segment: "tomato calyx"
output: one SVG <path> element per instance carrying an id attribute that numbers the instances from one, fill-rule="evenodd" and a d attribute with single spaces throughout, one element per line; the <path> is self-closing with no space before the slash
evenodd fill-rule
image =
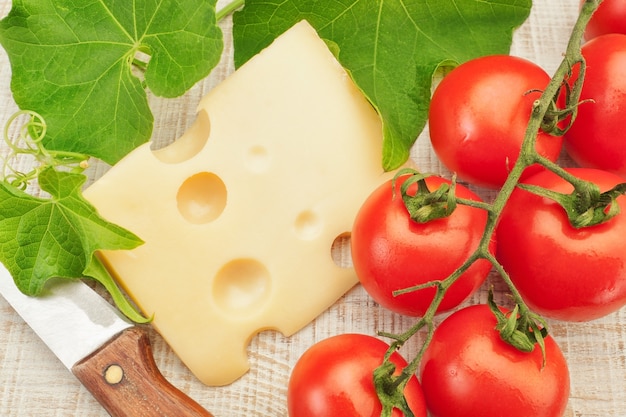
<path id="1" fill-rule="evenodd" d="M 571 85 L 564 80 L 552 99 L 548 103 L 539 125 L 541 130 L 546 133 L 553 136 L 564 136 L 567 131 L 575 119 L 578 106 L 583 102 L 578 102 L 574 105 L 571 105 L 571 101 L 576 100 L 577 95 L 572 89 Z M 533 108 L 538 109 L 541 104 L 540 98 L 533 103 Z M 545 93 L 541 90 L 530 90 L 525 94 L 536 93 Z M 564 103 L 563 108 L 558 107 L 561 102 L 558 97 L 564 97 Z"/>
<path id="2" fill-rule="evenodd" d="M 620 213 L 620 206 L 615 200 L 626 192 L 626 183 L 620 183 L 608 191 L 602 192 L 596 184 L 568 176 L 568 179 L 575 189 L 569 194 L 561 193 L 543 188 L 535 185 L 525 184 L 518 184 L 518 187 L 530 192 L 536 195 L 550 199 L 558 203 L 566 212 L 571 225 L 578 229 L 592 226 L 604 223 Z"/>
<path id="3" fill-rule="evenodd" d="M 542 368 L 546 362 L 545 338 L 548 334 L 547 322 L 540 316 L 527 309 L 516 304 L 512 311 L 505 313 L 498 307 L 493 298 L 493 290 L 491 287 L 489 291 L 487 304 L 497 319 L 497 324 L 495 328 L 500 334 L 502 340 L 523 352 L 531 353 L 538 344 L 542 352 Z"/>
<path id="4" fill-rule="evenodd" d="M 418 223 L 426 223 L 430 221 L 447 217 L 451 215 L 459 204 L 490 210 L 490 206 L 481 202 L 468 199 L 460 198 L 456 196 L 456 174 L 451 177 L 450 184 L 442 183 L 436 190 L 432 191 L 427 187 L 426 180 L 428 177 L 435 176 L 435 174 L 420 173 L 419 171 L 409 168 L 398 170 L 393 179 L 393 185 L 394 197 L 396 192 L 396 182 L 401 177 L 408 176 L 402 181 L 399 192 L 411 219 Z M 417 186 L 416 192 L 408 189 L 415 185 Z"/>
<path id="5" fill-rule="evenodd" d="M 394 177 L 393 184 L 394 194 L 396 190 L 395 183 L 400 176 L 409 174 L 410 176 L 403 181 L 400 187 L 400 193 L 402 199 L 411 219 L 416 222 L 421 223 L 425 223 L 429 221 L 450 216 L 456 208 L 455 188 L 456 184 L 455 178 L 453 178 L 451 184 L 443 183 L 436 190 L 431 192 L 426 183 L 426 179 L 433 174 L 423 174 L 413 169 L 407 168 L 398 171 Z M 417 183 L 417 189 L 414 194 L 409 193 L 409 188 Z"/>
<path id="6" fill-rule="evenodd" d="M 414 417 L 414 414 L 410 408 L 404 394 L 404 389 L 409 380 L 410 375 L 403 372 L 398 375 L 394 375 L 396 368 L 395 364 L 387 360 L 374 371 L 374 383 L 378 397 L 382 405 L 381 417 L 390 417 L 394 408 L 399 409 L 405 417 Z"/>
<path id="7" fill-rule="evenodd" d="M 542 131 L 553 136 L 564 136 L 573 124 L 577 116 L 579 106 L 588 103 L 594 103 L 593 99 L 580 100 L 580 96 L 582 88 L 583 76 L 578 77 L 570 83 L 569 81 L 572 76 L 572 66 L 565 76 L 554 97 L 549 101 L 541 122 L 540 127 Z M 579 71 L 584 72 L 586 65 L 582 60 L 575 63 L 580 67 Z M 539 106 L 539 100 L 536 100 L 535 106 Z"/>

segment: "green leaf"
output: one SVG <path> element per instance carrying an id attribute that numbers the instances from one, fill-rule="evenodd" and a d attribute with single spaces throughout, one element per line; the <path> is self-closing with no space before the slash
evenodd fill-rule
<path id="1" fill-rule="evenodd" d="M 0 22 L 0 42 L 8 53 L 12 70 L 12 91 L 18 107 L 39 112 L 47 122 L 48 130 L 44 144 L 47 149 L 78 152 L 91 155 L 113 164 L 137 146 L 150 139 L 154 119 L 149 108 L 145 86 L 158 96 L 173 97 L 181 95 L 209 73 L 219 61 L 223 47 L 222 33 L 216 23 L 214 0 L 83 0 L 14 0 L 10 14 Z M 147 54 L 147 65 L 137 60 Z"/>
<path id="2" fill-rule="evenodd" d="M 340 0 L 336 1 L 286 0 L 247 0 L 245 7 L 234 15 L 235 64 L 239 67 L 299 20 L 306 19 L 317 31 L 321 37 L 336 46 L 334 53 L 381 115 L 384 135 L 382 166 L 386 170 L 396 169 L 408 159 L 410 148 L 426 124 L 433 76 L 441 66 L 453 66 L 478 56 L 509 53 L 513 29 L 522 24 L 529 15 L 532 0 Z"/>
<path id="3" fill-rule="evenodd" d="M 57 171 L 52 168 L 46 168 L 40 173 L 38 178 L 41 189 L 50 194 L 50 198 L 38 198 L 0 181 L 0 260 L 11 273 L 18 288 L 27 295 L 39 295 L 48 279 L 55 277 L 66 278 L 81 278 L 87 276 L 97 279 L 110 291 L 121 310 L 134 321 L 145 321 L 125 300 L 119 297 L 120 291 L 109 274 L 105 274 L 98 270 L 98 262 L 95 252 L 101 249 L 114 249 L 119 250 L 132 249 L 142 244 L 142 240 L 130 232 L 101 218 L 94 207 L 82 197 L 81 189 L 86 179 L 85 175 Z"/>

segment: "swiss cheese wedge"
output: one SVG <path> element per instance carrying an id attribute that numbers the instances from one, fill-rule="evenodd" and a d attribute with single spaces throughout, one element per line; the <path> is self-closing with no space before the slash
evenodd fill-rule
<path id="1" fill-rule="evenodd" d="M 331 256 L 331 246 L 338 237 L 349 234 L 355 214 L 369 193 L 387 178 L 381 165 L 382 129 L 378 115 L 309 24 L 303 20 L 215 88 L 200 102 L 197 121 L 185 134 L 165 149 L 152 152 L 149 143 L 136 149 L 87 189 L 85 195 L 105 218 L 134 232 L 146 243 L 133 251 L 108 251 L 101 254 L 106 266 L 146 315 L 154 315 L 153 325 L 187 366 L 206 385 L 225 385 L 242 376 L 249 368 L 246 350 L 253 335 L 265 329 L 275 329 L 286 335 L 293 334 L 318 316 L 358 281 L 352 268 L 339 266 Z"/>

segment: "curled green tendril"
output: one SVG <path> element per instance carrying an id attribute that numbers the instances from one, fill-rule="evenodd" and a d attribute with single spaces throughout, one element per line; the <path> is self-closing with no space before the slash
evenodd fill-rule
<path id="1" fill-rule="evenodd" d="M 3 138 L 8 147 L 9 151 L 7 155 L 2 157 L 2 166 L 1 179 L 7 183 L 19 189 L 24 190 L 36 179 L 41 171 L 48 167 L 60 168 L 75 173 L 82 173 L 88 166 L 89 155 L 72 152 L 47 150 L 42 143 L 46 134 L 47 126 L 43 117 L 34 111 L 26 110 L 21 110 L 12 115 L 4 126 Z M 30 157 L 37 162 L 30 171 L 24 172 L 20 170 L 18 161 L 23 156 Z M 19 128 L 16 136 L 12 137 L 10 130 L 13 125 L 24 116 L 28 118 Z M 20 164 L 25 167 L 32 164 Z"/>

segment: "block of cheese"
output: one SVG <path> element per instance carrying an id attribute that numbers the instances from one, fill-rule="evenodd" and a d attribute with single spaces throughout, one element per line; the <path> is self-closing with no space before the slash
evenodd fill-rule
<path id="1" fill-rule="evenodd" d="M 356 211 L 371 191 L 390 176 L 384 173 L 381 166 L 382 128 L 379 117 L 310 25 L 302 21 L 275 40 L 271 45 L 232 74 L 200 101 L 196 122 L 183 135 L 166 148 L 154 152 L 147 143 L 133 151 L 86 190 L 85 195 L 104 217 L 136 233 L 146 243 L 133 251 L 108 251 L 101 254 L 106 266 L 146 315 L 154 315 L 153 325 L 192 372 L 207 385 L 231 384 L 249 369 L 247 350 L 250 341 L 260 330 L 275 329 L 289 336 L 309 323 L 358 282 L 352 268 L 336 264 L 330 253 L 334 240 L 349 234 Z"/>

